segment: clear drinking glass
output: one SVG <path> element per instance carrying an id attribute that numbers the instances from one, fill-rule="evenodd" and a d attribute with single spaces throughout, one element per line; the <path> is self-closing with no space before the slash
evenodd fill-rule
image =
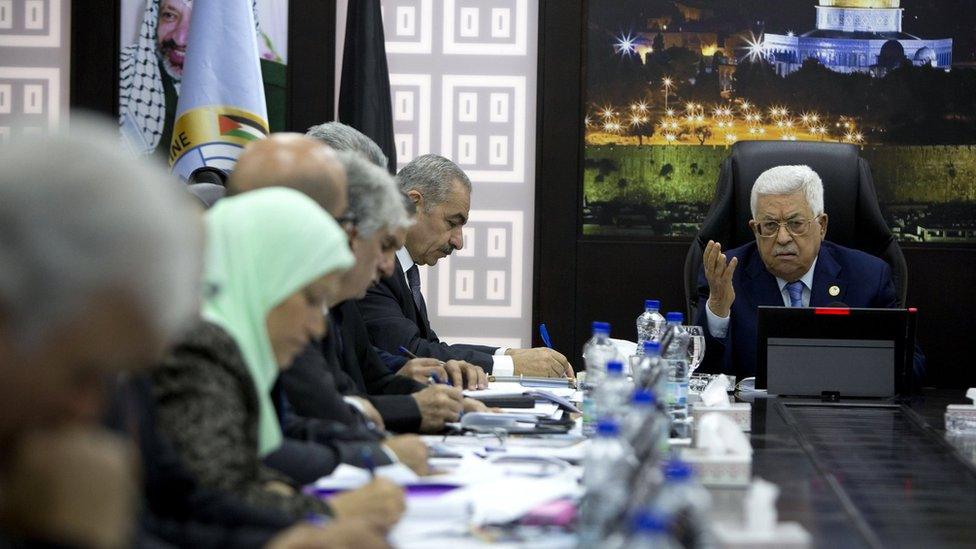
<path id="1" fill-rule="evenodd" d="M 688 349 L 689 367 L 689 377 L 694 374 L 695 370 L 699 367 L 703 360 L 705 351 L 705 338 L 703 328 L 699 326 L 681 326 L 690 337 Z"/>

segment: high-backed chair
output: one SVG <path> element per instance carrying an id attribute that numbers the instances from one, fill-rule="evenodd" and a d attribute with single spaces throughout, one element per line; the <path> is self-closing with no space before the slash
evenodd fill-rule
<path id="1" fill-rule="evenodd" d="M 699 232 L 689 248 L 684 270 L 686 305 L 689 318 L 695 318 L 698 297 L 697 288 L 703 250 L 709 240 L 721 241 L 723 250 L 730 250 L 755 239 L 747 220 L 751 219 L 750 196 L 752 187 L 759 175 L 767 169 L 781 165 L 807 165 L 819 174 L 824 186 L 824 208 L 829 217 L 826 239 L 843 246 L 861 250 L 884 260 L 889 264 L 900 304 L 904 306 L 907 289 L 907 268 L 901 249 L 882 216 L 870 169 L 866 161 L 858 156 L 858 148 L 853 145 L 830 143 L 774 141 L 744 141 L 734 145 L 730 156 L 723 162 L 713 201 Z"/>

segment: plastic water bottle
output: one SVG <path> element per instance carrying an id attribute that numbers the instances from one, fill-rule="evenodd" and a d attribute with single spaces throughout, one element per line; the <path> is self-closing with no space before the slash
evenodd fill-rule
<path id="1" fill-rule="evenodd" d="M 665 347 L 661 353 L 666 364 L 665 384 L 664 388 L 666 408 L 671 417 L 672 423 L 672 430 L 678 438 L 686 438 L 690 436 L 688 420 L 688 412 L 687 399 L 689 377 L 687 348 L 690 343 L 690 335 L 682 328 L 683 314 L 679 312 L 670 312 L 666 315 L 668 330 L 663 343 Z"/>
<path id="2" fill-rule="evenodd" d="M 612 420 L 601 420 L 597 425 L 596 436 L 592 439 L 585 456 L 583 477 L 584 493 L 580 509 L 579 547 L 584 548 L 598 547 L 603 540 L 608 536 L 626 510 L 629 488 L 628 483 L 633 471 L 635 461 L 631 449 L 620 437 L 618 424 Z"/>
<path id="3" fill-rule="evenodd" d="M 622 361 L 622 358 L 616 348 L 610 340 L 610 324 L 605 322 L 592 322 L 593 336 L 583 347 L 583 356 L 586 367 L 585 380 L 582 386 L 583 394 L 583 432 L 588 435 L 592 434 L 598 418 L 595 408 L 594 395 L 595 389 L 602 383 L 606 370 L 606 364 L 611 361 Z"/>
<path id="4" fill-rule="evenodd" d="M 631 533 L 626 545 L 627 549 L 678 549 L 682 546 L 674 539 L 669 531 L 668 518 L 654 511 L 646 508 L 638 511 L 631 522 Z"/>
<path id="5" fill-rule="evenodd" d="M 614 359 L 606 363 L 606 374 L 602 382 L 594 391 L 594 399 L 595 413 L 598 419 L 611 418 L 619 422 L 628 414 L 628 405 L 633 389 L 632 384 L 624 373 L 623 363 Z"/>
<path id="6" fill-rule="evenodd" d="M 639 389 L 632 394 L 629 408 L 621 423 L 621 436 L 632 448 L 637 461 L 642 467 L 651 465 L 656 467 L 668 450 L 669 418 L 665 412 L 660 408 L 653 393 L 647 390 Z"/>
<path id="7" fill-rule="evenodd" d="M 666 318 L 659 313 L 660 301 L 649 299 L 645 301 L 645 309 L 643 313 L 637 317 L 636 321 L 637 337 L 637 356 L 643 355 L 643 344 L 648 341 L 660 341 L 664 334 L 666 323 Z"/>
<path id="8" fill-rule="evenodd" d="M 706 518 L 711 502 L 711 496 L 697 481 L 689 464 L 676 460 L 663 464 L 664 481 L 653 503 L 653 510 L 662 515 L 668 517 L 674 532 L 681 532 L 681 537 L 677 541 L 687 547 L 700 547 L 709 545 L 707 537 Z"/>
<path id="9" fill-rule="evenodd" d="M 660 343 L 655 341 L 648 341 L 643 344 L 642 355 L 635 367 L 633 374 L 635 384 L 638 388 L 652 391 L 658 400 L 663 400 L 664 364 L 661 358 Z"/>

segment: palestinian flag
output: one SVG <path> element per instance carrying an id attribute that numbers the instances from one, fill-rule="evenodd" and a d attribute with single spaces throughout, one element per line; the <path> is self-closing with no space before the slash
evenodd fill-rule
<path id="1" fill-rule="evenodd" d="M 219 132 L 221 136 L 232 136 L 247 140 L 254 140 L 262 138 L 267 135 L 267 129 L 258 122 L 254 121 L 242 116 L 226 115 L 218 115 Z"/>
<path id="2" fill-rule="evenodd" d="M 195 0 L 188 40 L 182 83 L 169 155 L 173 173 L 186 180 L 195 169 L 206 166 L 232 171 L 243 148 L 253 141 L 265 137 L 269 132 L 252 3 L 244 0 Z"/>

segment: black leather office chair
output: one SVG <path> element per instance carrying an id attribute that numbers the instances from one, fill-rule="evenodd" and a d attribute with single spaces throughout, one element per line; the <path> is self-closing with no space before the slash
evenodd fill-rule
<path id="1" fill-rule="evenodd" d="M 861 250 L 881 258 L 890 265 L 897 294 L 901 305 L 905 303 L 907 287 L 907 267 L 902 251 L 882 216 L 870 169 L 866 161 L 859 157 L 856 146 L 831 143 L 773 141 L 744 141 L 734 145 L 730 156 L 723 162 L 713 201 L 700 230 L 689 249 L 684 268 L 687 313 L 693 318 L 698 304 L 697 285 L 703 250 L 709 239 L 721 242 L 724 250 L 735 248 L 755 239 L 747 221 L 751 219 L 750 196 L 752 187 L 759 175 L 767 169 L 781 165 L 807 165 L 819 174 L 824 184 L 824 208 L 829 217 L 826 239 L 843 246 Z"/>

